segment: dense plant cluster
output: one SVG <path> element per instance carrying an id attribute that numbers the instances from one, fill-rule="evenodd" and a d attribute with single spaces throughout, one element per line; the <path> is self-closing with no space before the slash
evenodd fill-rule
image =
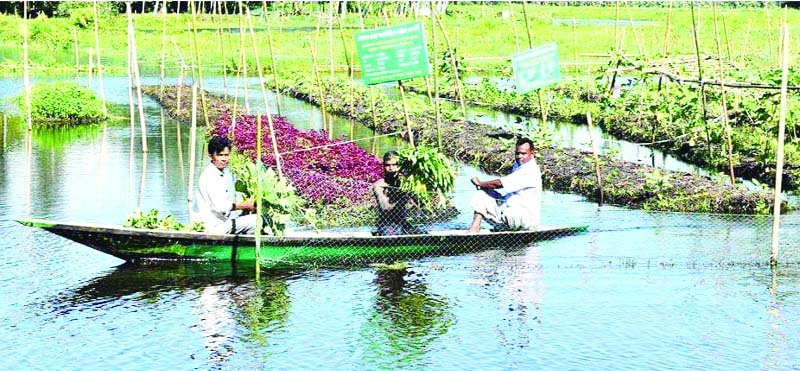
<path id="1" fill-rule="evenodd" d="M 97 98 L 92 90 L 71 82 L 59 82 L 55 83 L 45 83 L 35 84 L 31 90 L 31 113 L 33 120 L 42 123 L 60 123 L 81 124 L 95 122 L 105 119 L 102 108 L 102 102 Z M 17 99 L 21 110 L 26 111 L 24 93 Z"/>
<path id="2" fill-rule="evenodd" d="M 124 226 L 129 228 L 170 230 L 203 232 L 205 229 L 203 222 L 193 222 L 187 226 L 180 222 L 171 215 L 168 215 L 160 220 L 159 215 L 159 211 L 156 209 L 152 209 L 146 214 L 144 214 L 138 210 L 128 216 Z"/>
<path id="3" fill-rule="evenodd" d="M 282 170 L 296 188 L 299 195 L 316 204 L 356 205 L 371 201 L 370 184 L 382 176 L 381 161 L 363 149 L 351 143 L 340 144 L 341 140 L 329 139 L 326 132 L 313 130 L 303 131 L 296 129 L 282 116 L 273 116 L 273 123 L 278 150 L 281 154 Z M 234 132 L 231 136 L 231 117 L 227 114 L 223 114 L 216 121 L 212 134 L 232 137 L 238 150 L 249 154 L 255 159 L 257 123 L 256 116 L 248 115 L 237 117 Z M 275 166 L 274 152 L 271 147 L 271 141 L 267 119 L 262 117 L 263 152 L 261 158 L 264 163 L 270 166 Z"/>

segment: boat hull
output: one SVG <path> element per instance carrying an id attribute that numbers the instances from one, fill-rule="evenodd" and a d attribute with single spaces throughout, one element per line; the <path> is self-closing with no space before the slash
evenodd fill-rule
<path id="1" fill-rule="evenodd" d="M 428 256 L 459 254 L 497 248 L 519 248 L 535 242 L 583 232 L 588 226 L 544 228 L 534 231 L 499 232 L 474 234 L 467 234 L 463 231 L 437 231 L 422 235 L 386 236 L 373 236 L 365 232 L 348 233 L 298 232 L 283 237 L 265 236 L 260 237 L 260 255 L 262 262 L 268 265 L 279 266 L 309 263 L 320 265 L 353 265 L 376 262 L 383 262 Z M 216 235 L 203 233 L 137 229 L 106 225 L 66 223 L 32 219 L 16 220 L 23 225 L 41 228 L 65 238 L 127 261 L 152 260 L 197 261 L 254 261 L 256 257 L 256 239 L 254 235 Z"/>

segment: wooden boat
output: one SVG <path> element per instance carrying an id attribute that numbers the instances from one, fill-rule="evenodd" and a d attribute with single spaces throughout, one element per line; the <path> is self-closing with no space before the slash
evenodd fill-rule
<path id="1" fill-rule="evenodd" d="M 260 254 L 263 263 L 273 266 L 293 265 L 299 263 L 310 263 L 321 266 L 334 264 L 338 266 L 390 261 L 429 256 L 459 254 L 496 248 L 507 249 L 523 247 L 535 242 L 587 231 L 588 226 L 542 227 L 536 230 L 497 232 L 483 231 L 477 234 L 468 234 L 463 230 L 448 230 L 432 231 L 428 234 L 391 236 L 374 236 L 369 232 L 351 232 L 301 231 L 289 232 L 283 237 L 262 236 Z M 224 235 L 196 232 L 138 229 L 111 225 L 68 223 L 37 219 L 17 219 L 18 223 L 32 227 L 37 227 L 105 253 L 127 261 L 155 260 L 194 261 L 255 261 L 256 235 Z"/>

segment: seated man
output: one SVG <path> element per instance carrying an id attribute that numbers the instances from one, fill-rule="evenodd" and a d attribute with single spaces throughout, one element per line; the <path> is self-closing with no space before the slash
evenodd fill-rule
<path id="1" fill-rule="evenodd" d="M 398 164 L 399 159 L 398 152 L 390 151 L 385 153 L 383 157 L 384 177 L 373 183 L 373 189 L 378 205 L 378 211 L 375 235 L 382 236 L 408 234 L 422 234 L 427 233 L 422 229 L 412 225 L 407 221 L 407 207 L 409 202 L 412 202 L 412 196 L 405 192 L 400 191 L 400 176 Z"/>
<path id="2" fill-rule="evenodd" d="M 257 219 L 255 214 L 242 215 L 241 211 L 255 212 L 255 204 L 249 200 L 236 202 L 236 192 L 234 186 L 235 182 L 228 166 L 231 149 L 231 145 L 228 139 L 224 137 L 214 136 L 208 142 L 208 152 L 210 159 L 210 163 L 203 171 L 199 179 L 190 214 L 191 221 L 200 221 L 204 223 L 206 232 L 217 234 L 251 234 L 255 232 Z"/>
<path id="3" fill-rule="evenodd" d="M 470 234 L 480 232 L 481 222 L 485 219 L 497 229 L 510 229 L 514 230 L 523 229 L 535 229 L 540 222 L 540 205 L 542 197 L 542 186 L 541 173 L 533 155 L 533 144 L 530 139 L 522 138 L 516 142 L 515 162 L 512 173 L 501 178 L 483 182 L 476 177 L 471 180 L 479 191 L 472 199 L 471 204 L 474 210 L 474 218 L 469 230 Z M 503 190 L 503 194 L 496 190 Z"/>

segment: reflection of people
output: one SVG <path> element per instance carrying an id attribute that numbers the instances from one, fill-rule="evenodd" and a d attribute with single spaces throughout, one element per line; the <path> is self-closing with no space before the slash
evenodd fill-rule
<path id="1" fill-rule="evenodd" d="M 373 183 L 373 190 L 378 204 L 377 227 L 376 235 L 382 236 L 408 234 L 422 234 L 426 232 L 422 229 L 412 225 L 407 221 L 407 211 L 408 203 L 413 201 L 411 195 L 399 189 L 401 176 L 398 165 L 399 157 L 398 153 L 394 151 L 389 151 L 384 154 L 383 158 L 384 176 L 380 179 Z"/>
<path id="2" fill-rule="evenodd" d="M 220 136 L 213 136 L 208 143 L 208 152 L 211 162 L 203 171 L 199 179 L 197 191 L 194 198 L 191 213 L 191 221 L 203 221 L 206 232 L 218 234 L 250 234 L 255 232 L 257 218 L 255 214 L 242 215 L 240 211 L 254 211 L 255 207 L 253 202 L 249 200 L 236 202 L 236 192 L 234 186 L 234 179 L 228 167 L 231 145 L 228 139 Z"/>
<path id="3" fill-rule="evenodd" d="M 515 156 L 516 160 L 511 174 L 500 178 L 484 182 L 475 177 L 471 181 L 480 191 L 473 198 L 471 204 L 474 210 L 474 219 L 469 229 L 469 233 L 478 233 L 484 218 L 497 229 L 535 229 L 540 221 L 540 205 L 542 197 L 542 187 L 541 172 L 534 158 L 533 145 L 531 139 L 523 138 L 517 141 Z M 502 190 L 504 195 L 497 191 Z"/>

